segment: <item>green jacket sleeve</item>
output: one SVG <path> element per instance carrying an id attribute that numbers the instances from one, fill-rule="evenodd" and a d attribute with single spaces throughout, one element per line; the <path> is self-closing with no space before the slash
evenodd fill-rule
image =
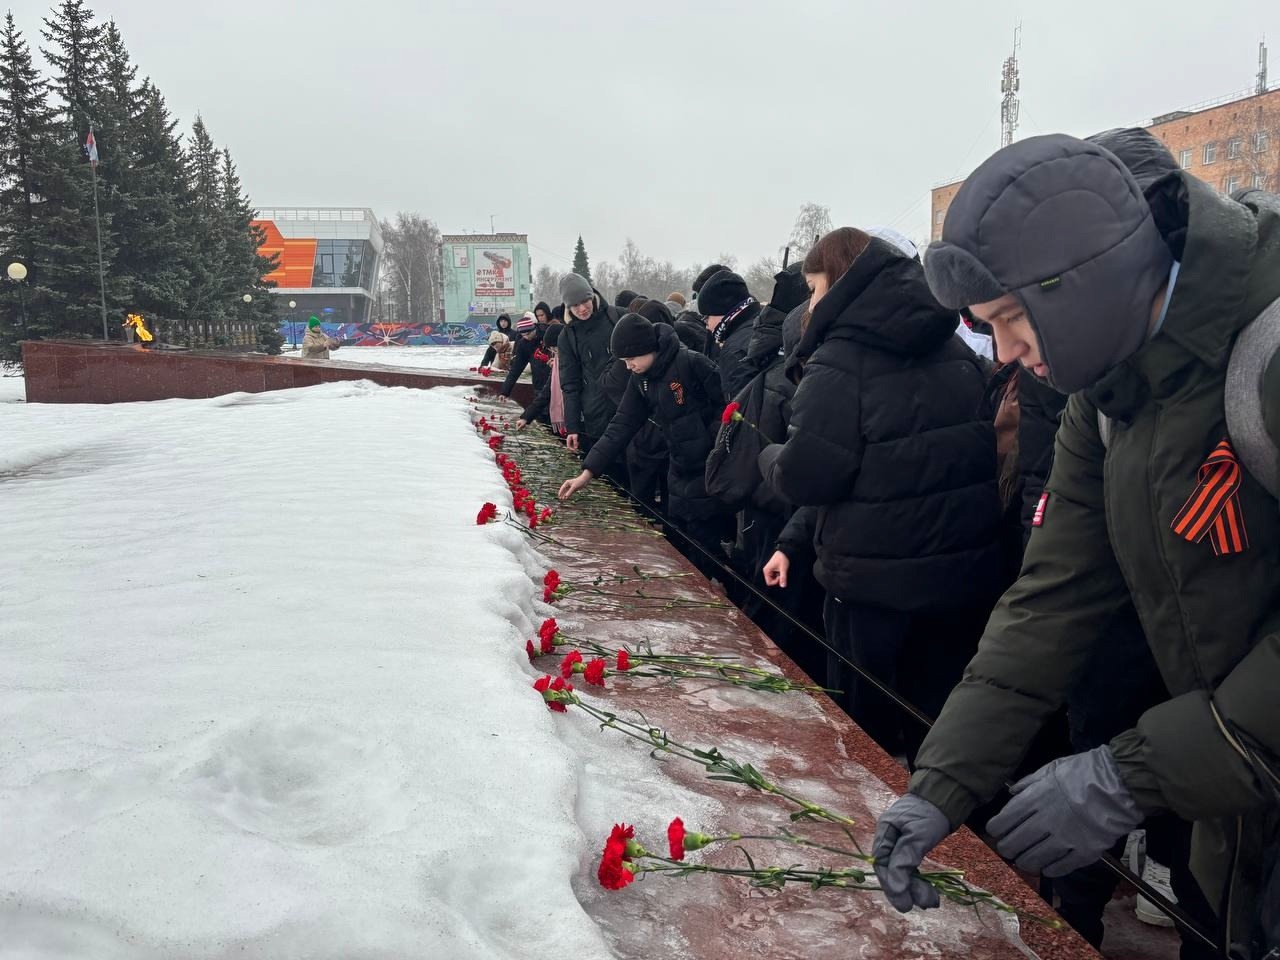
<path id="1" fill-rule="evenodd" d="M 1098 435 L 1096 409 L 1077 394 L 1069 401 L 1056 442 L 1054 463 L 1046 488 L 1049 493 L 1042 526 L 1031 535 L 1020 578 L 999 601 L 975 655 L 921 748 L 909 789 L 938 806 L 957 826 L 979 805 L 994 796 L 1015 770 L 1045 719 L 1060 707 L 1085 666 L 1097 640 L 1110 621 L 1125 610 L 1129 594 L 1109 543 L 1103 489 L 1103 464 L 1105 450 Z"/>
<path id="2" fill-rule="evenodd" d="M 1212 693 L 1197 690 L 1168 700 L 1144 713 L 1135 729 L 1122 733 L 1110 743 L 1124 782 L 1143 811 L 1151 813 L 1169 810 L 1188 820 L 1242 815 L 1274 803 L 1280 795 L 1280 717 L 1275 693 L 1280 687 L 1280 635 L 1272 633 L 1261 640 Z"/>

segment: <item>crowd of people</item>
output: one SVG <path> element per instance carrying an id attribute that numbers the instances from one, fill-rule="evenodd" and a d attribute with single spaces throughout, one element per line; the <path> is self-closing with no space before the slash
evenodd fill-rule
<path id="1" fill-rule="evenodd" d="M 1003 148 L 965 181 L 925 257 L 894 233 L 842 227 L 819 239 L 803 260 L 778 274 L 768 303 L 757 302 L 740 276 L 719 264 L 702 271 L 691 294 L 625 291 L 610 304 L 580 275 L 563 277 L 560 306 L 540 305 L 500 338 L 512 341 L 503 396 L 529 366 L 536 393 L 517 425 L 544 424 L 582 456 L 582 471 L 559 488 L 565 499 L 599 476 L 616 483 L 664 521 L 673 542 L 835 697 L 862 728 L 911 768 L 910 791 L 881 817 L 874 846 L 881 888 L 897 909 L 937 906 L 936 893 L 912 874 L 932 848 L 965 822 L 982 832 L 1008 860 L 1039 875 L 1065 919 L 1097 946 L 1116 880 L 1099 859 L 1146 843 L 1145 879 L 1217 946 L 1185 930 L 1181 956 L 1280 957 L 1280 514 L 1276 501 L 1280 423 L 1280 213 L 1280 198 L 1254 190 L 1228 198 L 1186 173 L 1145 130 L 1114 130 L 1085 141 L 1055 134 Z M 1139 919 L 1168 924 L 1157 903 L 1139 898 Z M 927 730 L 902 703 L 937 719 Z"/>

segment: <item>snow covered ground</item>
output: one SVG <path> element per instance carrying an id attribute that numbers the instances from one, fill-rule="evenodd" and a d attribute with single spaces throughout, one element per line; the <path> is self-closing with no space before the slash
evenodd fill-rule
<path id="1" fill-rule="evenodd" d="M 662 809 L 696 809 L 636 750 L 592 774 L 529 685 L 533 672 L 520 652 L 539 619 L 531 582 L 543 569 L 521 535 L 501 525 L 475 526 L 477 503 L 510 501 L 490 453 L 470 428 L 462 389 L 413 391 L 352 382 L 267 394 L 106 406 L 26 405 L 17 379 L 0 381 L 0 830 L 0 956 L 126 958 L 184 957 L 444 958 L 607 957 L 612 953 L 573 893 L 574 879 L 589 898 L 596 851 L 622 796 L 662 796 Z M 445 350 L 398 350 L 427 358 Z M 392 349 L 367 350 L 385 363 Z"/>
<path id="2" fill-rule="evenodd" d="M 344 347 L 330 355 L 333 360 L 354 363 L 379 364 L 410 367 L 422 369 L 465 372 L 478 365 L 485 353 L 485 345 L 462 347 Z"/>

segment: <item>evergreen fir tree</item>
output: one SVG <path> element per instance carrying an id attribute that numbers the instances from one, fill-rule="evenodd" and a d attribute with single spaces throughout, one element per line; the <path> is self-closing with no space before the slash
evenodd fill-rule
<path id="1" fill-rule="evenodd" d="M 114 21 L 108 21 L 100 32 L 101 83 L 94 115 L 94 128 L 100 159 L 97 171 L 100 214 L 104 229 L 104 239 L 109 238 L 113 256 L 105 261 L 108 312 L 112 316 L 121 316 L 137 309 L 134 290 L 138 272 L 147 269 L 135 259 L 126 263 L 123 247 L 132 241 L 123 231 L 145 230 L 150 226 L 138 217 L 135 176 L 136 126 L 140 109 L 139 92 L 135 85 L 137 69 L 133 64 Z"/>
<path id="2" fill-rule="evenodd" d="M 102 84 L 102 27 L 94 22 L 95 16 L 82 0 L 62 0 L 50 17 L 44 19 L 45 28 L 41 34 L 50 45 L 40 49 L 53 68 L 55 75 L 51 85 L 65 105 L 65 116 L 70 127 L 83 141 L 97 106 Z"/>
<path id="3" fill-rule="evenodd" d="M 186 177 L 189 201 L 185 227 L 192 241 L 186 265 L 189 281 L 186 316 L 202 325 L 203 334 L 199 339 L 210 340 L 210 325 L 220 323 L 227 318 L 228 282 L 226 278 L 226 246 L 227 230 L 223 227 L 222 184 L 219 154 L 201 116 L 197 115 L 186 157 Z"/>
<path id="4" fill-rule="evenodd" d="M 278 354 L 284 341 L 275 312 L 275 298 L 270 292 L 271 283 L 263 279 L 277 266 L 276 257 L 264 257 L 259 251 L 265 239 L 265 232 L 253 223 L 255 210 L 248 198 L 244 196 L 240 180 L 229 149 L 224 147 L 222 154 L 222 187 L 223 221 L 227 254 L 227 276 L 230 281 L 231 307 L 235 307 L 235 297 L 240 296 L 242 309 L 236 310 L 234 315 L 251 320 L 256 325 L 258 342 L 271 354 Z M 250 304 L 244 306 L 242 298 L 245 291 L 253 297 Z"/>
<path id="5" fill-rule="evenodd" d="M 573 260 L 573 272 L 585 278 L 589 282 L 591 282 L 591 276 L 589 267 L 589 263 L 582 236 L 580 235 L 577 242 Z"/>
<path id="6" fill-rule="evenodd" d="M 33 66 L 29 48 L 10 16 L 6 18 L 0 53 L 0 229 L 10 250 L 28 261 L 30 272 L 23 291 L 6 289 L 6 305 L 19 293 L 25 293 L 27 321 L 26 335 L 32 338 L 101 335 L 90 185 L 78 142 L 71 138 L 47 99 L 48 86 Z M 9 359 L 16 357 L 15 335 L 6 332 L 2 348 Z M 21 303 L 11 305 L 21 314 Z"/>
<path id="7" fill-rule="evenodd" d="M 171 117 L 162 93 L 148 80 L 144 80 L 138 92 L 139 108 L 131 141 L 132 168 L 131 185 L 132 203 L 118 224 L 121 246 L 118 267 L 131 277 L 135 311 L 143 313 L 162 334 L 166 321 L 186 315 L 189 280 L 186 265 L 194 258 L 193 239 L 182 226 L 190 207 L 183 149 L 176 131 L 177 121 Z"/>
<path id="8" fill-rule="evenodd" d="M 49 293 L 49 309 L 60 316 L 63 331 L 69 335 L 102 336 L 102 321 L 99 303 L 99 270 L 93 196 L 94 171 L 88 165 L 84 145 L 91 122 L 95 124 L 104 100 L 103 30 L 82 0 L 63 0 L 44 21 L 42 35 L 50 46 L 40 48 L 54 70 L 49 86 L 63 101 L 64 128 L 48 162 L 45 195 L 50 256 L 42 271 Z M 117 249 L 113 236 L 111 195 L 100 195 L 102 260 L 108 285 L 107 300 L 115 321 L 108 320 L 107 334 L 119 336 L 119 305 L 124 299 L 121 276 L 113 269 Z M 103 143 L 99 148 L 100 154 L 116 147 Z"/>

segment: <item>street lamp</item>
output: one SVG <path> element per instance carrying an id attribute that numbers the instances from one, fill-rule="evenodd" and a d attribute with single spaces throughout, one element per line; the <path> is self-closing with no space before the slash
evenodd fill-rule
<path id="1" fill-rule="evenodd" d="M 23 337 L 27 335 L 27 315 L 25 305 L 25 282 L 28 276 L 28 267 L 20 261 L 15 260 L 9 263 L 6 269 L 6 273 L 9 279 L 18 286 L 21 306 Z"/>
<path id="2" fill-rule="evenodd" d="M 297 349 L 297 340 L 296 335 L 297 331 L 296 324 L 296 319 L 293 313 L 297 306 L 296 301 L 291 299 L 288 303 L 290 310 L 290 324 L 291 340 L 293 348 Z"/>

